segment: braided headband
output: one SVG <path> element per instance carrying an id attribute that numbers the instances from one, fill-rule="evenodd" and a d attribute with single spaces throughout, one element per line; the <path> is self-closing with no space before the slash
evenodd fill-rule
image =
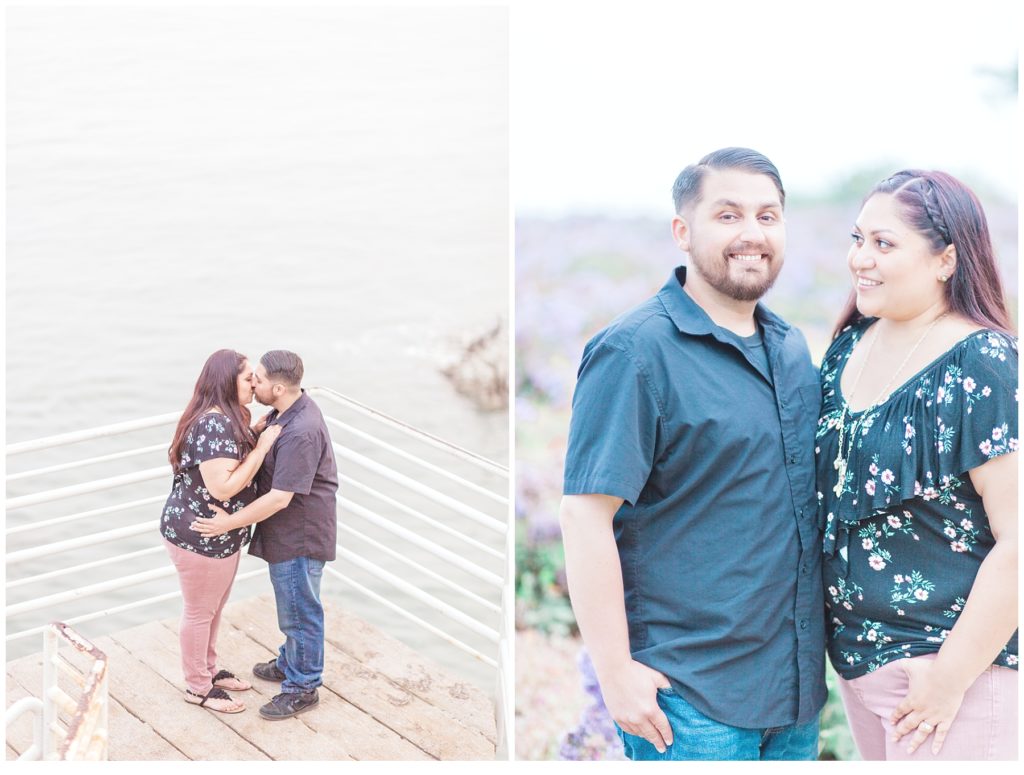
<path id="1" fill-rule="evenodd" d="M 943 217 L 939 204 L 937 195 L 933 184 L 927 178 L 918 178 L 925 184 L 920 189 L 921 197 L 926 211 L 934 227 L 944 241 L 947 245 L 952 243 L 950 236 L 949 230 Z"/>
<path id="2" fill-rule="evenodd" d="M 883 186 L 890 183 L 894 186 L 891 193 L 895 194 L 905 188 L 913 191 L 918 194 L 926 213 L 934 228 L 946 245 L 952 244 L 948 227 L 942 214 L 937 194 L 934 185 L 928 178 L 905 171 L 892 176 L 882 183 Z"/>

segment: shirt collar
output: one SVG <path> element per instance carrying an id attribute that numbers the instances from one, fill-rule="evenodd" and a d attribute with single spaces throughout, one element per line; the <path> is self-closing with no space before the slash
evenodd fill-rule
<path id="1" fill-rule="evenodd" d="M 276 409 L 272 410 L 268 417 L 268 424 L 273 422 L 279 425 L 283 428 L 289 424 L 294 418 L 298 416 L 309 402 L 311 400 L 304 389 L 301 389 L 301 395 L 284 413 L 279 415 Z"/>
<path id="2" fill-rule="evenodd" d="M 669 316 L 680 332 L 695 335 L 711 334 L 719 328 L 691 296 L 684 291 L 687 270 L 687 266 L 678 266 L 657 295 Z M 783 334 L 791 327 L 769 310 L 759 301 L 755 307 L 754 316 L 765 329 L 776 329 Z"/>

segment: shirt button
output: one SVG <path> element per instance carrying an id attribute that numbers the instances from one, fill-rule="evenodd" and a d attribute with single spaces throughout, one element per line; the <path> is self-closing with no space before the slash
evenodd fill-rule
<path id="1" fill-rule="evenodd" d="M 808 566 L 806 563 L 801 565 L 801 573 L 805 575 L 808 573 Z"/>
<path id="2" fill-rule="evenodd" d="M 802 630 L 806 630 L 808 625 L 808 623 L 806 619 L 802 619 L 801 621 L 800 619 L 800 629 Z"/>
<path id="3" fill-rule="evenodd" d="M 797 461 L 797 455 L 793 454 L 791 456 L 790 454 L 789 462 L 794 465 Z"/>

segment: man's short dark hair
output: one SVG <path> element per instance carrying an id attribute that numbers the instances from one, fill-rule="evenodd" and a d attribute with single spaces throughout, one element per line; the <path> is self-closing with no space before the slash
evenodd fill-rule
<path id="1" fill-rule="evenodd" d="M 686 167 L 676 178 L 672 192 L 676 213 L 680 213 L 683 207 L 700 201 L 702 183 L 707 170 L 711 169 L 720 170 L 734 169 L 770 177 L 778 190 L 781 205 L 785 205 L 785 193 L 778 170 L 770 160 L 761 153 L 747 148 L 737 147 L 729 147 L 707 154 L 697 163 Z"/>
<path id="2" fill-rule="evenodd" d="M 287 384 L 293 387 L 300 386 L 304 372 L 302 359 L 295 353 L 285 350 L 272 350 L 263 354 L 260 361 L 267 373 L 269 379 Z"/>

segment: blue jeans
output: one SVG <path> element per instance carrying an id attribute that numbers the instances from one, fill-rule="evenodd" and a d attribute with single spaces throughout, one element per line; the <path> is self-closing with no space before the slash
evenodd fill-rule
<path id="1" fill-rule="evenodd" d="M 320 597 L 320 585 L 325 562 L 305 557 L 299 557 L 285 562 L 268 564 L 275 595 L 279 627 L 286 637 L 285 643 L 280 648 L 276 663 L 286 677 L 281 686 L 282 693 L 307 693 L 321 685 L 324 660 L 324 615 Z"/>
<path id="2" fill-rule="evenodd" d="M 662 754 L 646 739 L 626 733 L 616 725 L 627 757 L 633 760 L 816 760 L 818 756 L 818 721 L 784 727 L 761 729 L 746 729 L 730 726 L 710 719 L 691 705 L 672 689 L 658 689 L 658 703 L 668 718 L 673 734 L 673 744 Z"/>

